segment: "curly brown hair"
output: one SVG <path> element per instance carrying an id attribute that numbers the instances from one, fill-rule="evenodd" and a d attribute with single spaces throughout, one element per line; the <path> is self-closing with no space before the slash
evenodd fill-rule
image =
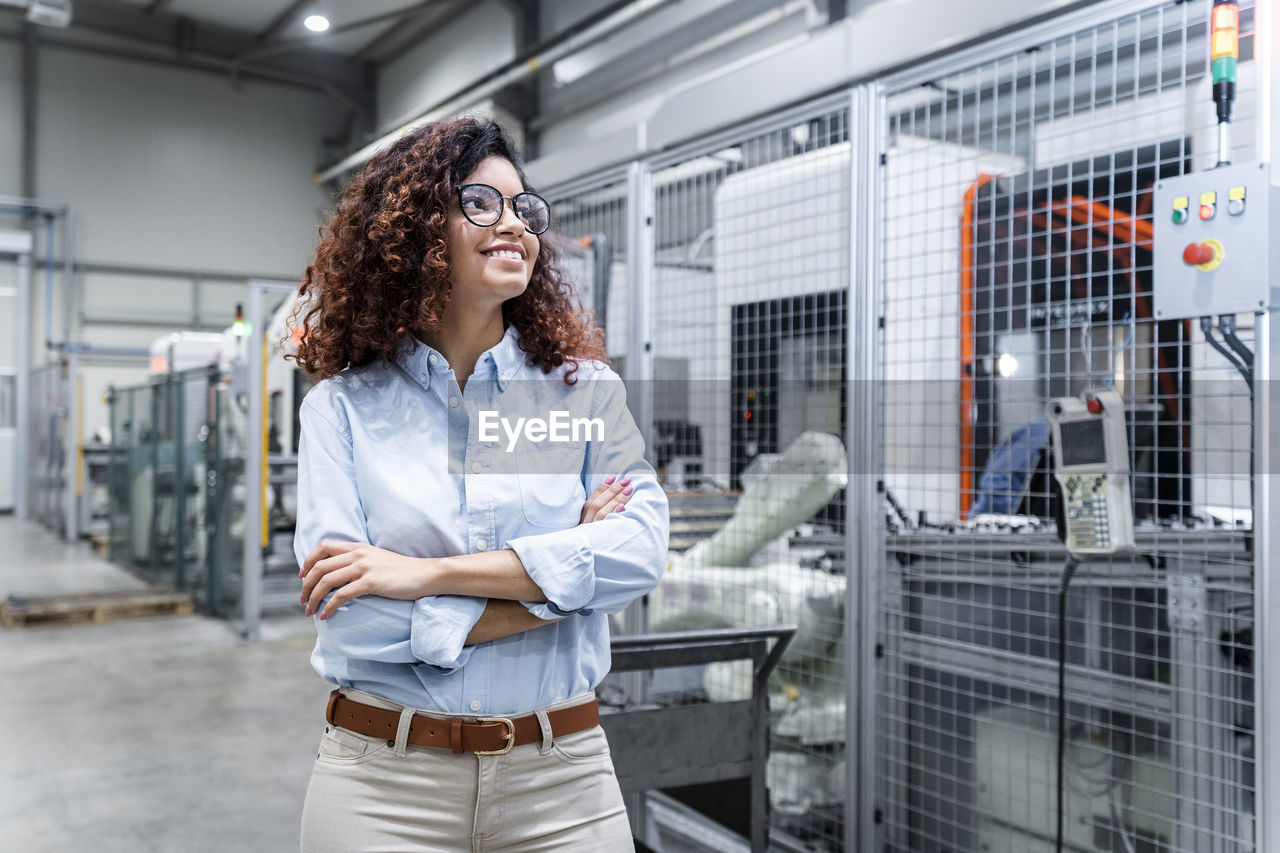
<path id="1" fill-rule="evenodd" d="M 374 157 L 347 187 L 329 224 L 321 230 L 321 241 L 298 289 L 306 308 L 296 358 L 302 369 L 324 378 L 383 359 L 393 361 L 403 334 L 421 336 L 438 328 L 453 289 L 447 243 L 447 213 L 456 199 L 455 190 L 482 161 L 495 155 L 510 161 L 526 189 L 532 191 L 512 139 L 493 121 L 463 119 L 428 125 L 405 136 Z M 504 324 L 516 326 L 527 360 L 547 373 L 569 362 L 564 381 L 574 385 L 578 359 L 607 360 L 600 329 L 589 327 L 559 264 L 557 252 L 548 240 L 542 240 L 529 284 L 523 293 L 502 304 Z"/>

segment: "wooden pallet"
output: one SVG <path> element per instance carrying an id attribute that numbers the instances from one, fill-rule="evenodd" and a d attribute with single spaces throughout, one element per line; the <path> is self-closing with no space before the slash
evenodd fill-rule
<path id="1" fill-rule="evenodd" d="M 11 595 L 0 606 L 0 623 L 6 628 L 20 628 L 44 626 L 61 626 L 85 623 L 102 623 L 124 619 L 158 616 L 175 616 L 190 615 L 194 610 L 191 594 L 176 592 L 168 588 L 110 591 L 90 593 L 34 597 Z"/>

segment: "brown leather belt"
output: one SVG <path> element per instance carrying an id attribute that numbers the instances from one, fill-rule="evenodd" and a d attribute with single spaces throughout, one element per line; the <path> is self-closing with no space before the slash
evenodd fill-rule
<path id="1" fill-rule="evenodd" d="M 456 753 L 473 752 L 477 754 L 504 754 L 514 747 L 542 741 L 542 732 L 536 713 L 515 717 L 479 717 L 472 721 L 459 718 L 436 718 L 415 714 L 411 720 L 407 740 L 411 744 L 452 750 Z M 355 701 L 334 690 L 329 697 L 325 719 L 331 724 L 364 735 L 387 739 L 388 743 L 394 745 L 401 714 L 397 711 L 384 709 Z M 593 698 L 582 704 L 547 712 L 553 738 L 595 727 L 599 722 L 598 702 Z"/>

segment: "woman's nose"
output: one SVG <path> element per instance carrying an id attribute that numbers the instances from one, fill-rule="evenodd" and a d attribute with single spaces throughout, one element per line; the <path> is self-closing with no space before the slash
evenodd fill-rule
<path id="1" fill-rule="evenodd" d="M 496 230 L 500 233 L 517 233 L 522 235 L 526 229 L 523 221 L 516 215 L 513 203 L 504 200 L 502 215 L 496 225 Z"/>

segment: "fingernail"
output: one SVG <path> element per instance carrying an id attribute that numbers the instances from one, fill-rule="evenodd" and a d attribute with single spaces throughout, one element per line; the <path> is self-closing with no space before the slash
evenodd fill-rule
<path id="1" fill-rule="evenodd" d="M 622 490 L 622 494 L 625 496 L 631 495 L 633 491 L 633 487 L 628 486 Z"/>
<path id="2" fill-rule="evenodd" d="M 319 617 L 321 621 L 323 621 L 327 619 L 327 612 L 321 612 Z"/>
<path id="3" fill-rule="evenodd" d="M 620 485 L 624 487 L 628 486 L 631 482 L 631 480 L 628 476 L 620 481 Z"/>
<path id="4" fill-rule="evenodd" d="M 300 603 L 306 604 L 307 602 L 307 598 L 304 592 L 300 595 Z"/>
<path id="5" fill-rule="evenodd" d="M 625 510 L 625 505 L 623 504 L 618 504 L 615 509 L 615 511 L 620 512 L 626 511 Z"/>
<path id="6" fill-rule="evenodd" d="M 309 604 L 307 604 L 305 610 L 305 615 L 309 617 L 309 616 L 313 615 L 312 614 L 311 608 Z"/>
<path id="7" fill-rule="evenodd" d="M 611 475 L 603 482 L 607 485 L 611 484 L 616 480 L 616 475 Z"/>

